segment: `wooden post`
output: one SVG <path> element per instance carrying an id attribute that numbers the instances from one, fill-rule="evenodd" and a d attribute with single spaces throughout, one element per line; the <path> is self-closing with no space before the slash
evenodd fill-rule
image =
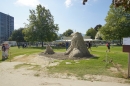
<path id="1" fill-rule="evenodd" d="M 130 78 L 130 53 L 129 51 L 128 62 L 128 78 Z"/>

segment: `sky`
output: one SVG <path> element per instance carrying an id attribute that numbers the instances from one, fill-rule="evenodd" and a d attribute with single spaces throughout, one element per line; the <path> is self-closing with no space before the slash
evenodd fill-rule
<path id="1" fill-rule="evenodd" d="M 54 17 L 54 23 L 59 25 L 59 29 L 58 33 L 62 34 L 64 32 L 69 29 L 73 30 L 75 32 L 79 32 L 83 34 L 85 34 L 88 29 L 93 28 L 97 25 L 99 24 L 103 25 L 106 23 L 105 20 L 106 17 L 109 10 L 109 7 L 112 2 L 112 0 L 88 0 L 88 1 L 85 6 L 82 4 L 82 0 L 1 0 L 0 3 L 0 12 L 7 14 L 14 17 L 14 29 L 18 29 L 25 26 L 25 23 L 28 24 L 28 21 L 30 13 L 29 10 L 36 10 L 36 6 L 40 4 L 45 7 L 45 8 L 50 10 L 51 13 Z"/>

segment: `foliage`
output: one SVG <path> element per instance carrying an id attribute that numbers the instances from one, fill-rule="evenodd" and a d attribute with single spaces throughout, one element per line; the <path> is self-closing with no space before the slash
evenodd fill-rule
<path id="1" fill-rule="evenodd" d="M 25 40 L 30 41 L 34 41 L 32 42 L 37 41 L 42 41 L 40 42 L 47 41 L 45 42 L 50 41 L 56 40 L 58 36 L 57 36 L 56 32 L 59 30 L 58 25 L 59 24 L 54 24 L 54 20 L 53 16 L 52 16 L 50 11 L 46 9 L 45 9 L 44 5 L 43 8 L 41 5 L 37 5 L 36 10 L 30 10 L 30 13 L 28 21 L 30 21 L 28 22 L 30 23 L 25 25 L 26 29 L 22 32 L 25 34 Z"/>
<path id="2" fill-rule="evenodd" d="M 87 0 L 83 0 L 83 4 L 84 6 L 86 1 L 87 3 Z"/>
<path id="3" fill-rule="evenodd" d="M 102 40 L 102 36 L 103 36 L 101 33 L 101 31 L 98 31 L 95 36 L 95 40 L 96 39 Z"/>
<path id="4" fill-rule="evenodd" d="M 115 8 L 119 8 L 117 7 L 122 6 L 124 11 L 130 11 L 130 0 L 112 0 L 112 4 Z M 89 0 L 83 0 L 83 5 L 85 5 L 85 3 Z"/>
<path id="5" fill-rule="evenodd" d="M 65 31 L 62 35 L 67 37 L 71 35 L 73 32 L 73 30 L 69 29 Z"/>
<path id="6" fill-rule="evenodd" d="M 106 19 L 106 23 L 100 30 L 103 35 L 103 39 L 110 40 L 120 40 L 124 37 L 126 37 L 130 36 L 129 31 L 130 33 L 130 24 L 129 26 L 130 20 L 129 21 L 130 17 L 129 12 L 124 12 L 122 9 L 124 8 L 120 7 L 116 9 L 112 6 L 110 6 L 110 11 L 109 9 L 108 16 L 107 14 L 105 21 Z"/>
<path id="7" fill-rule="evenodd" d="M 94 29 L 98 32 L 99 30 L 102 26 L 103 25 L 98 24 L 100 25 L 96 25 Z"/>
<path id="8" fill-rule="evenodd" d="M 21 32 L 25 29 L 24 28 L 20 28 L 18 29 L 13 31 L 13 32 L 10 38 L 8 39 L 11 41 L 24 42 L 25 41 L 24 38 L 24 34 Z"/>
<path id="9" fill-rule="evenodd" d="M 122 6 L 125 11 L 130 11 L 130 0 L 113 0 L 112 4 L 116 7 Z"/>
<path id="10" fill-rule="evenodd" d="M 91 36 L 92 39 L 95 39 L 95 36 L 97 32 L 96 31 L 96 30 L 91 27 L 91 28 L 86 31 L 86 36 Z"/>

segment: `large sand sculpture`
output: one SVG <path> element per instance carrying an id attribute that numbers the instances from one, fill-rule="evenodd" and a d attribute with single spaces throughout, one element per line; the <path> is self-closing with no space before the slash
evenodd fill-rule
<path id="1" fill-rule="evenodd" d="M 86 46 L 82 36 L 81 33 L 77 32 L 75 33 L 73 33 L 72 36 L 73 36 L 71 40 L 71 45 L 70 46 L 64 54 L 67 55 L 69 55 L 69 58 L 76 57 L 91 57 L 92 56 L 88 50 Z"/>

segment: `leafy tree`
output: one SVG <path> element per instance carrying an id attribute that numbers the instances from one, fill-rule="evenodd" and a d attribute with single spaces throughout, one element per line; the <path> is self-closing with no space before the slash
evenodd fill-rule
<path id="1" fill-rule="evenodd" d="M 24 42 L 25 42 L 24 38 L 24 34 L 21 32 L 25 29 L 24 28 L 20 28 L 18 29 L 13 31 L 13 32 L 10 38 L 8 39 L 11 41 Z"/>
<path id="2" fill-rule="evenodd" d="M 99 24 L 100 25 L 96 25 L 94 29 L 98 32 L 98 30 L 103 26 Z"/>
<path id="3" fill-rule="evenodd" d="M 112 0 L 112 5 L 116 8 L 120 6 L 122 6 L 124 11 L 130 11 L 130 0 Z M 89 0 L 83 0 L 83 5 L 85 5 L 85 3 Z"/>
<path id="4" fill-rule="evenodd" d="M 67 37 L 71 35 L 73 32 L 73 30 L 69 29 L 65 31 L 62 35 Z"/>
<path id="5" fill-rule="evenodd" d="M 124 12 L 122 9 L 124 8 L 120 7 L 116 9 L 112 6 L 110 6 L 110 11 L 109 9 L 108 15 L 105 20 L 106 20 L 106 24 L 101 28 L 101 33 L 103 34 L 103 38 L 107 40 L 117 40 L 115 39 L 120 40 L 120 43 L 121 45 L 121 41 L 123 37 L 127 37 L 130 36 L 129 31 L 130 33 L 130 27 L 129 22 L 130 24 L 130 18 L 129 20 L 130 17 L 129 12 Z"/>
<path id="6" fill-rule="evenodd" d="M 98 30 L 100 30 L 102 26 L 103 25 L 99 24 L 97 25 L 96 25 L 94 29 L 97 31 L 96 36 L 95 34 L 95 39 L 103 40 L 102 39 L 102 35 L 100 31 Z"/>
<path id="7" fill-rule="evenodd" d="M 95 36 L 97 32 L 96 31 L 96 30 L 91 27 L 91 28 L 86 31 L 86 36 L 91 36 L 92 39 L 95 39 Z"/>
<path id="8" fill-rule="evenodd" d="M 39 5 L 37 5 L 36 10 L 30 10 L 30 13 L 28 21 L 30 21 L 28 22 L 30 23 L 25 25 L 26 29 L 22 32 L 25 34 L 25 39 L 28 41 L 38 41 L 42 42 L 42 46 L 43 46 L 43 42 L 46 42 L 55 40 L 57 37 L 56 31 L 57 33 L 58 29 L 59 31 L 58 24 L 54 24 L 54 20 L 53 16 L 52 16 L 50 11 L 43 6 Z"/>

